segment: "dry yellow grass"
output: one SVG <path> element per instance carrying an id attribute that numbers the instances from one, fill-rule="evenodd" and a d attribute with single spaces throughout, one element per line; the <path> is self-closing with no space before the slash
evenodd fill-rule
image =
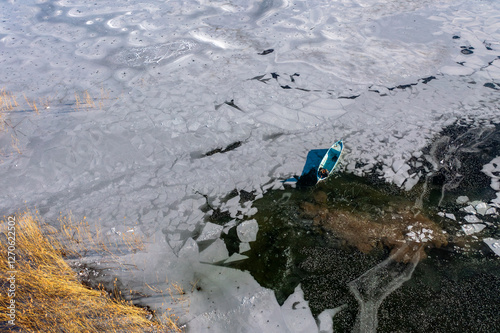
<path id="1" fill-rule="evenodd" d="M 3 89 L 0 89 L 0 111 L 10 111 L 14 109 L 14 108 L 18 106 L 15 95 L 14 95 L 10 92 L 6 91 L 3 87 Z"/>
<path id="2" fill-rule="evenodd" d="M 10 113 L 31 111 L 40 116 L 41 110 L 49 111 L 53 102 L 54 98 L 50 97 L 41 97 L 37 99 L 28 98 L 25 93 L 23 95 L 25 103 L 19 104 L 17 101 L 16 95 L 4 88 L 0 88 L 0 132 L 9 132 L 9 127 L 13 131 L 11 143 L 11 149 L 5 150 L 0 148 L 0 156 L 13 156 L 15 153 L 22 154 L 22 148 L 17 137 L 16 125 L 12 125 L 8 117 L 9 112 Z M 95 98 L 86 90 L 82 93 L 74 92 L 75 100 L 74 109 L 79 112 L 82 108 L 88 110 L 95 109 L 98 107 L 101 111 L 105 106 L 104 100 L 110 100 L 110 91 L 101 87 L 100 92 L 100 97 Z M 62 99 L 58 102 L 63 103 Z"/>
<path id="3" fill-rule="evenodd" d="M 18 106 L 15 95 L 14 95 L 10 92 L 6 91 L 3 87 L 3 89 L 0 89 L 0 131 L 3 131 L 5 127 L 6 122 L 5 124 L 6 113 L 11 111 Z"/>
<path id="4" fill-rule="evenodd" d="M 89 244 L 86 239 L 90 233 L 90 228 L 87 223 L 73 224 L 67 220 L 61 225 L 66 226 L 61 235 L 55 228 L 40 226 L 40 217 L 27 211 L 15 216 L 15 223 L 6 219 L 2 222 L 4 240 L 0 241 L 0 285 L 2 285 L 0 297 L 0 322 L 6 323 L 12 319 L 8 308 L 15 300 L 15 325 L 19 330 L 29 332 L 180 332 L 174 317 L 164 317 L 162 323 L 151 320 L 152 314 L 146 310 L 135 306 L 121 299 L 113 298 L 105 291 L 89 289 L 80 283 L 76 274 L 64 259 L 66 256 L 78 255 L 80 251 L 89 251 Z M 8 324 L 0 324 L 0 330 L 9 328 Z M 9 291 L 9 286 L 15 285 L 14 295 Z M 8 262 L 7 258 L 15 256 L 15 261 Z M 70 225 L 74 225 L 75 229 L 71 231 Z M 15 280 L 9 280 L 13 275 Z M 12 237 L 15 230 L 15 239 Z"/>
<path id="5" fill-rule="evenodd" d="M 19 146 L 19 139 L 15 136 L 11 134 L 11 146 L 18 154 L 22 154 L 22 153 Z"/>
<path id="6" fill-rule="evenodd" d="M 26 96 L 27 95 L 23 95 L 24 98 L 29 107 L 38 115 L 40 114 L 35 100 L 30 101 Z"/>
<path id="7" fill-rule="evenodd" d="M 17 101 L 17 97 L 12 92 L 8 91 L 4 88 L 0 88 L 0 120 L 4 126 L 4 119 L 7 112 L 17 111 L 15 110 L 19 108 L 23 110 L 31 110 L 39 115 L 41 109 L 48 110 L 50 109 L 53 99 L 52 97 L 40 97 L 38 100 L 30 98 L 23 94 L 25 104 L 20 106 Z M 96 98 L 91 95 L 88 90 L 81 92 L 75 92 L 74 95 L 75 100 L 74 103 L 74 109 L 78 111 L 83 108 L 87 110 L 96 109 L 97 105 L 99 109 L 104 109 L 104 100 L 110 100 L 110 91 L 101 87 L 100 92 L 100 96 Z"/>
<path id="8" fill-rule="evenodd" d="M 87 111 L 96 107 L 95 103 L 95 99 L 96 100 L 98 101 L 99 109 L 102 109 L 103 105 L 103 101 L 105 97 L 103 88 L 102 90 L 101 88 L 101 99 L 97 99 L 93 98 L 87 90 L 85 90 L 82 94 L 82 96 L 79 95 L 79 93 L 75 92 L 75 109 L 79 110 L 86 107 Z"/>

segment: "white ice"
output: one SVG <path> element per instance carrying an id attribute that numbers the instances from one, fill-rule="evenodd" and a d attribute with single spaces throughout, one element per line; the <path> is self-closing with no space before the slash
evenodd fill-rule
<path id="1" fill-rule="evenodd" d="M 483 230 L 486 226 L 485 224 L 473 223 L 474 224 L 470 224 L 462 225 L 462 229 L 466 235 L 471 235 L 477 233 L 478 233 Z"/>
<path id="2" fill-rule="evenodd" d="M 487 244 L 493 252 L 499 256 L 500 256 L 500 241 L 499 239 L 489 238 L 485 238 L 484 237 L 483 242 Z"/>
<path id="3" fill-rule="evenodd" d="M 135 264 L 138 270 L 117 272 L 127 288 L 152 296 L 140 300 L 162 312 L 161 302 L 144 284 L 161 286 L 157 276 L 181 283 L 189 292 L 194 281 L 201 280 L 203 290 L 189 293 L 191 311 L 179 314 L 190 332 L 212 331 L 289 332 L 287 320 L 272 291 L 259 286 L 249 273 L 218 266 L 225 261 L 243 258 L 230 255 L 219 235 L 238 224 L 238 219 L 250 217 L 257 212 L 240 194 L 227 202 L 223 201 L 232 190 L 252 192 L 259 198 L 266 189 L 282 187 L 281 181 L 301 172 L 309 150 L 326 148 L 342 137 L 346 146 L 343 169 L 364 176 L 376 165 L 382 166 L 378 176 L 409 190 L 426 174 L 412 171 L 411 158 L 423 163 L 422 149 L 444 127 L 461 118 L 499 122 L 497 85 L 500 81 L 500 8 L 495 1 L 444 0 L 416 2 L 358 0 L 336 1 L 167 1 L 138 0 L 120 1 L 49 0 L 45 1 L 5 1 L 0 4 L 0 87 L 17 96 L 19 107 L 6 115 L 0 138 L 1 215 L 11 214 L 25 207 L 37 208 L 48 223 L 67 212 L 121 233 L 131 230 L 146 237 L 146 252 L 122 257 L 122 261 Z M 229 211 L 233 222 L 222 229 L 204 222 L 206 204 Z M 241 253 L 248 251 L 257 230 L 243 226 Z M 240 142 L 236 149 L 204 156 L 209 152 Z M 308 327 L 313 317 L 301 311 L 300 324 Z M 484 170 L 497 177 L 494 161 Z M 85 103 L 85 92 L 92 96 L 94 106 Z M 500 205 L 500 192 L 490 204 Z M 38 106 L 39 114 L 33 108 L 34 100 Z M 473 53 L 461 52 L 472 47 Z"/>
<path id="4" fill-rule="evenodd" d="M 483 166 L 482 171 L 484 173 L 490 177 L 491 178 L 491 182 L 490 184 L 491 188 L 497 191 L 497 198 L 493 199 L 490 203 L 500 206 L 500 156 L 497 156 L 491 161 L 487 164 Z"/>
<path id="5" fill-rule="evenodd" d="M 256 220 L 249 220 L 243 222 L 237 226 L 237 234 L 241 242 L 251 242 L 256 240 L 258 231 L 258 224 Z"/>
<path id="6" fill-rule="evenodd" d="M 475 223 L 482 222 L 481 218 L 480 220 L 476 215 L 466 215 L 464 218 L 466 222 L 471 223 Z"/>

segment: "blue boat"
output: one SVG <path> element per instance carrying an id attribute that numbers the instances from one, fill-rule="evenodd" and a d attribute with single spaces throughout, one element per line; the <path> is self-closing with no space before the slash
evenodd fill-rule
<path id="1" fill-rule="evenodd" d="M 333 144 L 328 150 L 322 160 L 318 168 L 317 173 L 317 182 L 323 181 L 327 179 L 332 173 L 335 168 L 339 162 L 340 158 L 342 154 L 344 145 L 342 140 L 340 140 Z"/>

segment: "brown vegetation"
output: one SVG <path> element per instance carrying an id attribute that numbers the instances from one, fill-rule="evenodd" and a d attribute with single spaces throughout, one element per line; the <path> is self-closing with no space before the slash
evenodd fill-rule
<path id="1" fill-rule="evenodd" d="M 7 220 L 2 221 L 3 235 L 5 239 L 0 242 L 0 251 L 2 258 L 0 262 L 0 321 L 5 323 L 12 319 L 7 311 L 13 298 L 16 306 L 15 319 L 16 328 L 28 332 L 180 332 L 174 317 L 163 318 L 162 322 L 153 319 L 153 313 L 116 297 L 101 289 L 89 289 L 80 282 L 77 275 L 67 263 L 64 258 L 80 255 L 80 251 L 98 250 L 109 251 L 110 247 L 103 243 L 89 238 L 90 228 L 86 222 L 74 223 L 67 219 L 62 218 L 62 233 L 53 227 L 42 226 L 39 217 L 29 212 L 15 215 L 15 223 L 9 234 L 7 230 Z M 130 250 L 141 249 L 142 240 L 123 239 Z M 15 295 L 7 294 L 8 286 L 12 274 L 15 276 Z M 8 252 L 16 257 L 13 264 L 7 262 Z M 15 241 L 12 237 L 15 230 Z M 8 235 L 10 242 L 6 242 Z"/>
<path id="2" fill-rule="evenodd" d="M 378 246 L 385 246 L 392 249 L 392 254 L 398 253 L 396 260 L 405 262 L 411 260 L 417 252 L 422 260 L 426 256 L 424 250 L 429 247 L 440 247 L 447 244 L 447 238 L 438 225 L 421 214 L 412 212 L 405 206 L 398 207 L 393 211 L 384 213 L 382 217 L 374 218 L 368 214 L 337 207 L 327 207 L 326 202 L 326 194 L 320 191 L 315 194 L 315 203 L 303 203 L 301 207 L 304 214 L 313 219 L 316 225 L 330 231 L 350 245 L 365 253 L 369 252 Z M 404 246 L 407 250 L 397 252 Z"/>

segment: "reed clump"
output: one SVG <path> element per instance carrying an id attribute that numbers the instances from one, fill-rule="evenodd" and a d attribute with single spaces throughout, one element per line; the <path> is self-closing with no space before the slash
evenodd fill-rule
<path id="1" fill-rule="evenodd" d="M 90 250 L 83 245 L 89 232 L 88 224 L 83 223 L 77 228 L 70 230 L 70 223 L 66 223 L 66 230 L 60 232 L 55 228 L 41 225 L 39 216 L 28 211 L 9 217 L 9 224 L 5 218 L 1 223 L 2 237 L 0 244 L 1 259 L 0 264 L 0 323 L 0 330 L 5 329 L 14 331 L 39 332 L 181 332 L 174 320 L 160 322 L 154 319 L 153 313 L 143 308 L 138 307 L 118 297 L 113 297 L 105 290 L 91 289 L 83 285 L 65 259 L 69 256 L 78 256 L 80 251 Z M 8 312 L 8 307 L 15 299 L 15 322 L 8 323 L 12 318 L 12 311 Z M 15 285 L 15 294 L 8 293 L 9 286 Z M 14 262 L 7 262 L 7 256 L 16 258 Z M 7 225 L 15 227 L 7 230 Z M 16 277 L 12 284 L 12 276 Z"/>
<path id="2" fill-rule="evenodd" d="M 16 96 L 10 92 L 5 90 L 5 88 L 1 88 L 3 89 L 0 89 L 0 111 L 11 111 L 18 106 L 17 99 L 16 101 Z"/>

